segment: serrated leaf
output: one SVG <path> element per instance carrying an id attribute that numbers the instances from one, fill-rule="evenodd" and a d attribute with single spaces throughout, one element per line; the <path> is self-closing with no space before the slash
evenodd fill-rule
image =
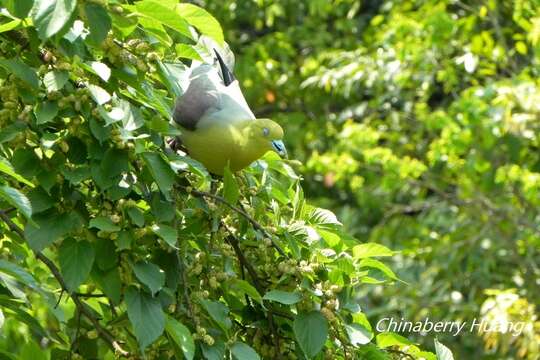
<path id="1" fill-rule="evenodd" d="M 437 357 L 437 360 L 454 360 L 453 354 L 452 354 L 451 350 L 441 343 L 436 339 L 434 339 L 435 348 Z"/>
<path id="2" fill-rule="evenodd" d="M 65 71 L 60 71 L 54 70 L 56 71 L 51 71 L 45 74 L 43 78 L 43 82 L 46 87 L 48 92 L 53 92 L 58 91 L 62 89 L 69 79 L 69 73 Z"/>
<path id="3" fill-rule="evenodd" d="M 95 45 L 100 45 L 106 37 L 112 25 L 112 22 L 107 10 L 100 5 L 99 4 L 87 2 L 84 6 L 86 16 L 90 32 L 87 38 Z M 106 81 L 108 79 L 103 79 Z"/>
<path id="4" fill-rule="evenodd" d="M 54 213 L 40 214 L 33 217 L 34 220 L 37 225 L 27 224 L 24 231 L 25 232 L 25 236 L 31 248 L 36 251 L 40 251 L 72 231 L 77 230 L 82 225 L 79 216 L 72 212 L 61 214 Z"/>
<path id="5" fill-rule="evenodd" d="M 175 182 L 175 173 L 167 163 L 158 153 L 153 153 L 147 152 L 142 154 L 143 158 L 145 161 L 151 173 L 159 188 L 162 192 L 166 194 L 170 192 Z"/>
<path id="6" fill-rule="evenodd" d="M 204 9 L 195 5 L 186 3 L 182 3 L 177 5 L 178 12 L 187 22 L 199 30 L 203 34 L 208 36 L 213 39 L 219 44 L 224 44 L 224 38 L 223 31 L 219 22 L 209 13 Z"/>
<path id="7" fill-rule="evenodd" d="M 40 85 L 39 79 L 35 70 L 27 65 L 19 59 L 0 59 L 0 65 L 9 71 L 32 87 L 38 89 Z"/>
<path id="8" fill-rule="evenodd" d="M 77 1 L 75 0 L 36 0 L 31 12 L 31 16 L 40 38 L 45 40 L 54 35 L 64 28 L 64 27 L 70 20 L 72 14 L 76 7 Z"/>
<path id="9" fill-rule="evenodd" d="M 77 241 L 72 238 L 70 238 L 63 241 L 59 249 L 59 257 L 60 269 L 67 286 L 70 291 L 76 291 L 79 285 L 85 281 L 90 273 L 95 257 L 95 251 L 91 244 L 87 240 Z"/>
<path id="10" fill-rule="evenodd" d="M 360 262 L 359 267 L 362 268 L 367 267 L 376 269 L 380 271 L 387 277 L 390 279 L 395 280 L 399 280 L 397 276 L 395 274 L 388 266 L 381 262 L 375 259 L 367 258 L 365 259 L 364 259 Z"/>
<path id="11" fill-rule="evenodd" d="M 313 311 L 297 315 L 294 321 L 293 326 L 294 333 L 300 347 L 304 353 L 308 358 L 312 358 L 321 351 L 328 336 L 328 324 L 326 319 L 319 311 Z"/>
<path id="12" fill-rule="evenodd" d="M 374 336 L 372 332 L 361 325 L 353 323 L 354 324 L 345 324 L 344 326 L 347 333 L 350 341 L 353 346 L 364 345 L 369 343 Z"/>
<path id="13" fill-rule="evenodd" d="M 250 284 L 247 281 L 239 279 L 232 279 L 229 285 L 231 289 L 231 290 L 235 290 L 241 292 L 239 293 L 247 295 L 262 305 L 262 298 L 258 291 Z"/>
<path id="14" fill-rule="evenodd" d="M 188 328 L 178 321 L 173 318 L 169 317 L 166 324 L 165 329 L 167 333 L 176 345 L 181 349 L 184 356 L 187 360 L 192 360 L 195 355 L 195 346 L 193 338 Z"/>
<path id="15" fill-rule="evenodd" d="M 0 157 L 0 172 L 1 172 L 9 176 L 10 176 L 16 180 L 25 184 L 31 187 L 34 187 L 34 184 L 33 184 L 22 176 L 17 173 L 11 163 L 6 159 L 2 157 Z"/>
<path id="16" fill-rule="evenodd" d="M 108 81 L 111 75 L 111 69 L 105 64 L 101 62 L 93 61 L 94 62 L 90 62 L 90 66 L 93 71 L 102 79 L 105 81 Z"/>
<path id="17" fill-rule="evenodd" d="M 231 320 L 228 316 L 229 311 L 228 307 L 224 304 L 220 302 L 216 301 L 205 300 L 200 300 L 201 304 L 205 309 L 212 319 L 226 332 L 231 328 L 232 324 Z"/>
<path id="18" fill-rule="evenodd" d="M 118 231 L 121 229 L 118 225 L 114 224 L 112 220 L 109 218 L 104 216 L 100 216 L 90 220 L 89 224 L 89 228 L 97 228 L 97 229 L 109 232 L 113 232 Z"/>
<path id="19" fill-rule="evenodd" d="M 87 86 L 91 96 L 98 105 L 102 105 L 110 101 L 111 100 L 111 96 L 107 91 L 97 85 L 89 84 Z"/>
<path id="20" fill-rule="evenodd" d="M 313 224 L 322 225 L 343 225 L 337 219 L 334 213 L 329 210 L 321 208 L 316 208 L 312 210 L 312 211 L 309 217 L 309 221 Z"/>
<path id="21" fill-rule="evenodd" d="M 271 290 L 264 295 L 263 299 L 266 300 L 277 302 L 288 305 L 296 304 L 302 300 L 302 294 L 295 292 L 289 292 L 278 290 Z"/>
<path id="22" fill-rule="evenodd" d="M 230 348 L 230 350 L 232 354 L 236 360 L 258 360 L 262 359 L 260 357 L 255 350 L 248 345 L 242 342 L 236 341 Z"/>
<path id="23" fill-rule="evenodd" d="M 156 265 L 152 263 L 146 262 L 139 262 L 133 265 L 133 270 L 136 276 L 142 283 L 148 287 L 153 295 L 159 291 L 164 286 L 165 280 L 165 273 Z"/>
<path id="24" fill-rule="evenodd" d="M 170 226 L 162 224 L 156 224 L 152 226 L 152 231 L 157 235 L 160 237 L 172 247 L 176 247 L 177 243 L 178 234 L 176 229 Z"/>
<path id="25" fill-rule="evenodd" d="M 133 287 L 131 287 L 126 291 L 125 300 L 127 308 L 128 317 L 132 325 L 141 349 L 142 350 L 155 341 L 163 332 L 165 328 L 165 315 L 157 298 L 153 298 L 148 294 Z"/>
<path id="26" fill-rule="evenodd" d="M 393 251 L 382 245 L 375 243 L 365 243 L 353 247 L 352 252 L 354 257 L 358 259 L 373 257 L 383 257 L 395 255 Z"/>
<path id="27" fill-rule="evenodd" d="M 381 348 L 385 348 L 393 346 L 404 346 L 413 345 L 413 343 L 406 338 L 400 335 L 390 332 L 384 332 L 377 335 L 376 338 L 377 345 Z"/>
<path id="28" fill-rule="evenodd" d="M 59 110 L 58 103 L 51 101 L 45 101 L 47 102 L 40 103 L 36 106 L 35 110 L 36 122 L 38 124 L 44 124 L 53 120 L 57 115 Z"/>
<path id="29" fill-rule="evenodd" d="M 167 26 L 176 31 L 189 38 L 193 38 L 190 31 L 188 22 L 179 14 L 156 1 L 150 0 L 144 0 L 136 3 L 135 8 L 138 13 L 148 18 Z"/>
<path id="30" fill-rule="evenodd" d="M 7 202 L 19 210 L 21 214 L 29 220 L 33 222 L 31 219 L 32 213 L 32 207 L 30 202 L 28 198 L 22 193 L 18 190 L 14 188 L 4 185 L 0 185 L 0 196 Z"/>
<path id="31" fill-rule="evenodd" d="M 137 207 L 130 207 L 126 210 L 133 223 L 139 227 L 145 226 L 144 225 L 145 221 L 143 212 Z"/>
<path id="32" fill-rule="evenodd" d="M 39 285 L 31 274 L 21 267 L 11 262 L 4 260 L 0 259 L 0 272 L 7 274 L 11 276 L 23 284 L 37 291 L 42 291 Z"/>

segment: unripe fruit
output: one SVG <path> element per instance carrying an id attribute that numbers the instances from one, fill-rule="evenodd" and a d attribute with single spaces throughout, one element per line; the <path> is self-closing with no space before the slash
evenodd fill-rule
<path id="1" fill-rule="evenodd" d="M 209 335 L 205 335 L 203 338 L 203 340 L 207 345 L 211 346 L 213 345 L 215 341 L 213 337 Z"/>

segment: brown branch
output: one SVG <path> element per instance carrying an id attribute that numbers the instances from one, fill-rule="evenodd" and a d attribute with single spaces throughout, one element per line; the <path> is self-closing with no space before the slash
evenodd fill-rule
<path id="1" fill-rule="evenodd" d="M 79 312 L 85 316 L 93 325 L 96 329 L 99 335 L 115 352 L 127 357 L 129 353 L 123 349 L 109 331 L 103 328 L 95 316 L 86 306 L 76 293 L 70 292 L 69 291 L 65 282 L 59 270 L 53 262 L 42 253 L 38 251 L 34 251 L 35 257 L 47 266 L 60 285 L 62 290 L 63 291 L 67 292 L 75 304 Z M 21 238 L 26 240 L 23 230 L 13 222 L 10 218 L 4 211 L 0 211 L 0 217 L 9 228 L 20 236 Z"/>
<path id="2" fill-rule="evenodd" d="M 244 217 L 254 228 L 262 233 L 264 237 L 270 239 L 274 248 L 278 251 L 281 256 L 287 257 L 284 251 L 263 226 L 250 216 L 247 212 L 240 208 L 236 206 L 231 204 L 225 199 L 223 197 L 206 192 L 193 189 L 189 189 L 189 193 L 193 195 L 198 197 L 209 198 L 213 200 L 217 201 L 225 205 L 231 209 Z"/>
<path id="3" fill-rule="evenodd" d="M 76 292 L 73 294 L 79 297 L 86 298 L 104 298 L 108 297 L 104 294 L 98 293 L 95 294 L 93 293 L 82 293 Z"/>

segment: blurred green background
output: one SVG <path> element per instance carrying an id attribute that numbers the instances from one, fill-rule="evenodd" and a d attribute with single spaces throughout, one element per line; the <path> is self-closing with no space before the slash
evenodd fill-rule
<path id="1" fill-rule="evenodd" d="M 537 317 L 540 298 L 540 82 L 540 3 L 535 0 L 508 1 L 244 0 L 209 0 L 196 2 L 218 18 L 226 32 L 225 37 L 237 55 L 237 75 L 257 116 L 274 118 L 284 126 L 291 157 L 302 162 L 303 183 L 309 199 L 336 212 L 350 233 L 362 241 L 379 242 L 402 252 L 394 259 L 393 268 L 406 283 L 384 288 L 367 285 L 360 303 L 373 321 L 389 316 L 413 321 L 429 319 L 444 321 L 524 321 L 527 327 L 518 338 L 501 332 L 438 334 L 439 339 L 453 350 L 457 359 L 539 359 L 540 323 Z M 429 348 L 435 334 L 403 334 Z"/>

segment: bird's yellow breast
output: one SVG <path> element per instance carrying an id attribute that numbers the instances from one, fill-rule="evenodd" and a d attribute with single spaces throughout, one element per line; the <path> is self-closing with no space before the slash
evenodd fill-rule
<path id="1" fill-rule="evenodd" d="M 251 163 L 263 155 L 260 150 L 250 147 L 243 132 L 233 126 L 216 126 L 203 129 L 198 129 L 195 131 L 183 131 L 181 138 L 183 144 L 188 151 L 190 156 L 204 165 L 212 173 L 218 175 L 222 175 L 228 163 L 231 171 L 238 171 L 246 167 Z"/>

